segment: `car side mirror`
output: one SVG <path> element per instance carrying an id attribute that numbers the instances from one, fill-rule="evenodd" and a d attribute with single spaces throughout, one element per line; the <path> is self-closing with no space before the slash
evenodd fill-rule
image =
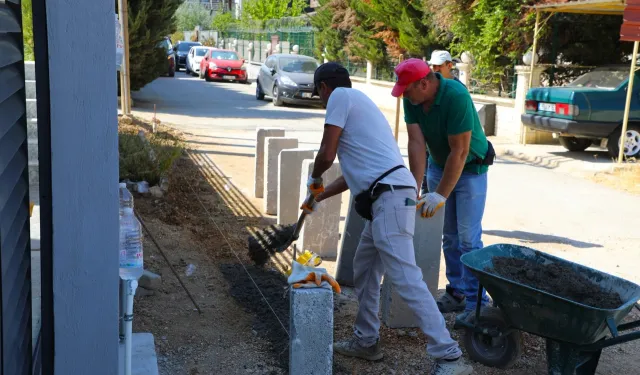
<path id="1" fill-rule="evenodd" d="M 241 60 L 243 64 L 247 62 L 245 61 L 247 60 L 243 59 Z"/>
<path id="2" fill-rule="evenodd" d="M 277 72 L 275 68 L 272 68 L 270 71 L 272 75 L 275 75 L 276 73 Z"/>

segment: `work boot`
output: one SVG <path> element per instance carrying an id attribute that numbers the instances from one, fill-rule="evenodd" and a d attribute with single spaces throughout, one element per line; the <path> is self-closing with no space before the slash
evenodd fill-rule
<path id="1" fill-rule="evenodd" d="M 383 354 L 381 350 L 379 340 L 371 347 L 365 347 L 359 344 L 359 340 L 355 335 L 349 340 L 340 342 L 333 344 L 334 351 L 341 354 L 346 356 L 355 357 L 371 361 L 375 361 L 379 360 L 383 358 Z"/>
<path id="2" fill-rule="evenodd" d="M 445 313 L 458 312 L 464 311 L 466 306 L 466 297 L 458 293 L 449 286 L 447 284 L 446 290 L 442 297 L 437 300 L 437 305 L 441 313 Z"/>
<path id="3" fill-rule="evenodd" d="M 457 360 L 445 360 L 443 359 L 436 361 L 430 372 L 430 375 L 471 375 L 473 371 L 473 367 L 465 363 L 461 356 Z"/>

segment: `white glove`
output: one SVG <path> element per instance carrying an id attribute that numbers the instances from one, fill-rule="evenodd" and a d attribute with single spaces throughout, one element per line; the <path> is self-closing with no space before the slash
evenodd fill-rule
<path id="1" fill-rule="evenodd" d="M 422 209 L 421 216 L 424 218 L 430 218 L 434 216 L 439 209 L 445 205 L 446 199 L 441 195 L 435 192 L 431 192 L 423 195 L 419 198 L 417 205 L 417 209 Z"/>

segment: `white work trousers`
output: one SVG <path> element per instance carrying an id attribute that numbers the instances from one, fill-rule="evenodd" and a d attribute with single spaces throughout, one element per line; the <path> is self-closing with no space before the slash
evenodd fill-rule
<path id="1" fill-rule="evenodd" d="M 419 319 L 419 326 L 428 338 L 427 353 L 437 359 L 455 359 L 461 355 L 458 343 L 452 339 L 445 325 L 445 321 L 424 281 L 421 269 L 416 265 L 413 241 L 415 227 L 416 205 L 406 205 L 406 198 L 416 201 L 416 191 L 411 189 L 384 192 L 374 203 L 372 208 L 373 220 L 366 223 L 354 260 L 354 282 L 359 304 L 359 308 L 355 324 L 355 334 L 359 339 L 360 345 L 368 347 L 376 343 L 379 337 L 380 320 L 378 316 L 380 296 L 380 284 L 383 275 L 391 281 L 394 287 Z"/>

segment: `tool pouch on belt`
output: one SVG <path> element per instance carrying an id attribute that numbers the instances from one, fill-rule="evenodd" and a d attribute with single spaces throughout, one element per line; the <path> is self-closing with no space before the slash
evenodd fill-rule
<path id="1" fill-rule="evenodd" d="M 399 169 L 404 167 L 404 165 L 399 165 L 392 168 L 383 174 L 374 181 L 371 185 L 368 190 L 363 191 L 355 196 L 355 209 L 358 214 L 363 218 L 367 220 L 372 220 L 372 205 L 378 197 L 373 198 L 373 191 L 377 183 L 390 174 L 395 171 Z"/>

